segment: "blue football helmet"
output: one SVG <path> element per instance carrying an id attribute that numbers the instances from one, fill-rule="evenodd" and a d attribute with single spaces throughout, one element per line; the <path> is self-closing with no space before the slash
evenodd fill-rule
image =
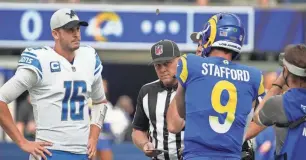
<path id="1" fill-rule="evenodd" d="M 245 33 L 243 25 L 239 17 L 234 14 L 228 13 L 220 13 L 211 17 L 208 22 L 204 25 L 204 30 L 203 30 L 196 35 L 197 39 L 202 39 L 202 43 L 201 44 L 203 47 L 202 55 L 203 57 L 207 57 L 213 47 L 218 47 L 227 49 L 233 51 L 234 51 L 238 54 L 233 54 L 233 55 L 232 59 L 236 59 L 239 55 L 240 54 L 243 43 L 245 37 Z"/>

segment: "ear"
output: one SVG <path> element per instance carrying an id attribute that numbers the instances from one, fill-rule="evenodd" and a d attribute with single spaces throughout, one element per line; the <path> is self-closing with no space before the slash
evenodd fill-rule
<path id="1" fill-rule="evenodd" d="M 52 35 L 55 40 L 58 40 L 59 38 L 59 31 L 55 30 L 52 30 Z"/>

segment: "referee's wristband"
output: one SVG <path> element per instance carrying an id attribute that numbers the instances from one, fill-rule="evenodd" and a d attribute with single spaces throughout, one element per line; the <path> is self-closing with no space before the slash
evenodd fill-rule
<path id="1" fill-rule="evenodd" d="M 282 88 L 283 87 L 277 84 L 273 83 L 272 86 L 276 86 L 280 88 L 281 90 Z"/>

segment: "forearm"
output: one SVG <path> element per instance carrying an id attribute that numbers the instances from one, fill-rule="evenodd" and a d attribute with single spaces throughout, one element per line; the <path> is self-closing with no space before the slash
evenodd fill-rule
<path id="1" fill-rule="evenodd" d="M 271 98 L 271 97 L 276 95 L 281 94 L 282 90 L 282 89 L 276 86 L 272 86 L 272 87 L 268 92 L 260 103 L 259 103 L 257 108 L 254 114 L 253 120 L 255 121 L 253 123 L 252 121 L 247 131 L 246 136 L 246 140 L 250 139 L 256 136 L 257 135 L 267 127 L 265 125 L 264 127 L 260 121 L 259 117 L 259 113 L 261 109 L 262 109 L 267 100 Z"/>
<path id="2" fill-rule="evenodd" d="M 185 90 L 179 83 L 178 88 L 176 94 L 173 100 L 172 99 L 171 105 L 175 106 L 178 113 L 181 118 L 185 119 L 185 111 L 186 113 L 185 104 Z"/>
<path id="3" fill-rule="evenodd" d="M 177 108 L 176 106 L 179 115 L 181 118 L 185 118 L 185 103 L 183 102 L 180 101 L 182 100 L 177 100 L 177 105 L 176 103 Z"/>
<path id="4" fill-rule="evenodd" d="M 258 135 L 261 131 L 262 131 L 267 127 L 259 125 L 254 122 L 251 122 L 249 126 L 245 135 L 245 140 L 248 140 L 253 138 Z"/>
<path id="5" fill-rule="evenodd" d="M 90 124 L 93 125 L 94 125 L 101 129 L 103 125 L 104 121 L 107 111 L 108 107 L 107 109 L 107 103 L 105 103 L 101 100 L 102 101 L 98 103 L 94 102 L 93 103 L 92 107 L 91 108 L 91 120 Z"/>
<path id="6" fill-rule="evenodd" d="M 91 139 L 98 140 L 100 132 L 101 132 L 101 128 L 97 125 L 95 124 L 91 124 L 90 126 L 90 130 L 89 139 Z M 97 107 L 94 105 L 98 105 L 103 103 L 101 102 L 99 103 L 93 102 L 93 107 Z M 97 112 L 96 110 L 92 110 L 92 111 Z M 104 118 L 103 116 L 103 120 L 104 122 Z M 92 114 L 94 114 L 93 112 Z M 103 125 L 103 122 L 102 123 Z"/>
<path id="7" fill-rule="evenodd" d="M 271 98 L 271 97 L 276 95 L 281 94 L 282 90 L 282 89 L 276 86 L 272 86 L 272 87 L 268 92 L 260 103 L 259 103 L 257 108 L 255 112 L 253 120 L 258 124 L 260 125 L 261 124 L 259 118 L 259 112 L 263 107 L 266 101 Z"/>
<path id="8" fill-rule="evenodd" d="M 13 77 L 1 87 L 0 92 L 0 124 L 4 130 L 11 138 L 16 144 L 20 146 L 20 144 L 24 143 L 26 140 L 22 135 L 15 124 L 12 117 L 7 105 L 9 103 L 15 99 L 26 90 L 30 88 L 36 84 L 38 80 L 36 75 L 33 71 L 26 69 L 19 69 Z"/>
<path id="9" fill-rule="evenodd" d="M 25 126 L 24 123 L 20 122 L 18 122 L 17 121 L 16 126 L 22 135 L 23 135 L 24 130 Z"/>
<path id="10" fill-rule="evenodd" d="M 1 101 L 0 102 L 0 124 L 1 126 L 4 130 L 15 143 L 19 146 L 26 141 L 26 140 L 19 131 L 13 120 L 13 119 L 9 110 L 7 104 Z"/>
<path id="11" fill-rule="evenodd" d="M 98 140 L 101 129 L 96 125 L 92 124 L 90 126 L 90 130 L 89 139 L 91 139 Z"/>
<path id="12" fill-rule="evenodd" d="M 167 127 L 169 132 L 173 133 L 177 133 L 181 131 L 184 128 L 185 122 L 183 118 L 181 118 L 179 114 L 176 106 L 172 104 L 173 105 L 170 105 L 168 109 L 166 118 L 167 122 Z M 171 102 L 174 103 L 176 102 Z"/>
<path id="13" fill-rule="evenodd" d="M 93 102 L 92 113 L 90 129 L 90 133 L 89 138 L 90 139 L 98 140 L 99 136 L 100 133 L 103 125 L 105 116 L 107 111 L 107 106 L 106 108 L 105 103 L 99 102 L 100 103 Z"/>
<path id="14" fill-rule="evenodd" d="M 132 137 L 133 143 L 141 150 L 143 150 L 143 146 L 147 143 L 149 142 L 148 135 L 147 137 L 147 132 L 134 129 L 133 128 Z"/>

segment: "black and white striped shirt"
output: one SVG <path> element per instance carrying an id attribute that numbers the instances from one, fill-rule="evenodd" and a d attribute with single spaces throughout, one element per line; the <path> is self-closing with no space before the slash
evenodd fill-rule
<path id="1" fill-rule="evenodd" d="M 155 148 L 160 149 L 166 150 L 170 153 L 165 153 L 161 154 L 154 159 L 163 160 L 178 160 L 178 151 L 183 145 L 183 139 L 184 133 L 183 131 L 177 134 L 173 134 L 168 132 L 166 118 L 167 110 L 169 106 L 170 102 L 174 97 L 176 90 L 177 86 L 170 88 L 165 87 L 160 80 L 159 80 L 143 85 L 138 95 L 136 111 L 133 122 L 133 128 L 137 130 L 148 131 L 150 140 L 153 144 Z"/>

